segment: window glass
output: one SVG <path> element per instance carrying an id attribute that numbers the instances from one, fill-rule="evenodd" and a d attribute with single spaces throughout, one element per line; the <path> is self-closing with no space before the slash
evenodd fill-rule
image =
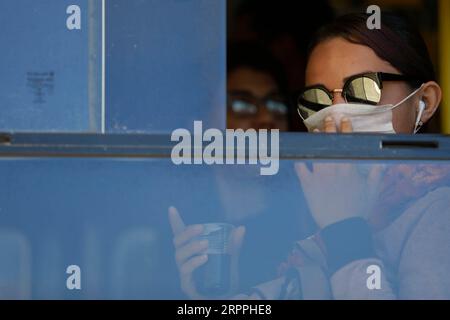
<path id="1" fill-rule="evenodd" d="M 107 37 L 106 126 L 108 132 L 169 132 L 178 128 L 191 128 L 194 120 L 202 120 L 206 126 L 225 129 L 225 1 L 204 0 L 188 1 L 171 0 L 165 1 L 113 0 L 107 1 L 106 22 Z"/>
<path id="2" fill-rule="evenodd" d="M 406 265 L 396 266 L 395 252 L 404 246 L 404 250 L 413 252 L 413 258 L 448 259 L 448 252 L 407 241 L 412 231 L 418 241 L 428 230 L 438 235 L 445 231 L 448 221 L 433 222 L 429 219 L 448 219 L 448 202 L 450 198 L 450 165 L 443 161 L 421 161 L 281 160 L 279 174 L 272 176 L 260 176 L 259 166 L 174 166 L 170 159 L 134 159 L 130 158 L 104 159 L 6 159 L 0 161 L 0 210 L 2 225 L 0 230 L 2 265 L 0 269 L 1 294 L 3 298 L 178 298 L 183 296 L 180 290 L 167 211 L 170 206 L 176 207 L 187 225 L 211 222 L 224 222 L 246 226 L 247 231 L 242 250 L 240 266 L 240 290 L 245 289 L 275 278 L 282 262 L 286 262 L 295 242 L 313 235 L 317 230 L 317 222 L 328 217 L 313 218 L 312 211 L 329 210 L 330 216 L 352 214 L 340 211 L 344 208 L 354 210 L 352 205 L 359 206 L 361 216 L 370 216 L 373 227 L 384 231 L 375 234 L 376 248 L 385 260 L 387 272 L 395 274 L 397 280 L 399 271 L 417 267 L 421 262 L 413 259 L 402 261 Z M 82 270 L 83 291 L 69 291 L 66 287 L 66 267 L 75 264 Z M 430 264 L 429 274 L 432 278 L 440 273 L 439 266 Z M 315 176 L 301 176 L 300 170 L 313 168 Z M 381 175 L 376 185 L 372 171 L 379 169 Z M 416 229 L 415 224 L 422 219 L 424 224 Z M 405 285 L 393 279 L 391 285 Z M 327 208 L 317 208 L 323 202 Z"/>
<path id="3" fill-rule="evenodd" d="M 4 49 L 0 53 L 0 131 L 89 132 L 100 132 L 101 128 L 101 6 L 99 1 L 80 0 L 76 1 L 61 0 L 49 1 L 19 0 L 15 1 L 3 1 L 0 5 L 0 27 Z"/>

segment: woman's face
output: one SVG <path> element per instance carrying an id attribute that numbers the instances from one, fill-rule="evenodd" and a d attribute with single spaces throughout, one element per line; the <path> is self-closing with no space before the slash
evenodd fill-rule
<path id="1" fill-rule="evenodd" d="M 342 38 L 332 38 L 321 43 L 315 47 L 311 54 L 306 71 L 306 86 L 310 86 L 320 84 L 324 85 L 328 90 L 342 89 L 346 78 L 355 75 L 368 72 L 380 72 L 400 74 L 400 72 L 387 62 L 379 58 L 372 49 L 366 46 L 354 44 Z M 396 133 L 411 134 L 414 130 L 420 98 L 416 95 L 398 107 L 393 110 L 393 125 Z M 383 85 L 381 100 L 379 105 L 390 104 L 395 105 L 413 92 L 407 83 L 399 81 L 385 81 Z M 333 104 L 345 103 L 344 99 L 340 93 L 335 93 L 334 97 Z"/>

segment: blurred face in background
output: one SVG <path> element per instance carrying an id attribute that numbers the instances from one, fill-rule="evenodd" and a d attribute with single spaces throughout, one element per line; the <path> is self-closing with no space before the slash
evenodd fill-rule
<path id="1" fill-rule="evenodd" d="M 257 130 L 262 129 L 278 129 L 282 131 L 288 131 L 288 107 L 285 98 L 281 95 L 280 90 L 274 79 L 266 72 L 253 69 L 249 67 L 242 66 L 230 71 L 227 80 L 227 90 L 228 94 L 227 101 L 227 129 L 253 129 Z"/>

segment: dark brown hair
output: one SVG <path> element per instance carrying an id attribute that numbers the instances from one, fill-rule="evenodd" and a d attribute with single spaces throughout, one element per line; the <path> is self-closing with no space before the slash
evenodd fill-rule
<path id="1" fill-rule="evenodd" d="M 320 29 L 310 45 L 308 56 L 317 45 L 326 40 L 337 37 L 341 37 L 350 42 L 366 46 L 372 49 L 377 55 L 381 59 L 388 62 L 403 74 L 416 80 L 409 83 L 412 87 L 419 87 L 423 82 L 436 81 L 436 74 L 429 54 L 425 43 L 418 29 L 401 16 L 390 13 L 381 13 L 381 29 L 370 30 L 367 26 L 368 15 L 364 13 L 353 13 L 342 16 Z"/>

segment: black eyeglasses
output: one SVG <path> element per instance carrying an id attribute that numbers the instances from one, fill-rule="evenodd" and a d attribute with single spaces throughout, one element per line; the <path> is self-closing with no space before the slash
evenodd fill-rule
<path id="1" fill-rule="evenodd" d="M 414 86 L 420 85 L 418 80 L 404 75 L 379 72 L 370 72 L 356 75 L 349 77 L 345 82 L 343 89 L 336 89 L 331 91 L 322 85 L 318 85 L 307 87 L 302 90 L 298 99 L 298 112 L 302 119 L 305 120 L 316 112 L 333 105 L 333 93 L 341 93 L 347 103 L 359 103 L 373 105 L 377 105 L 381 99 L 381 93 L 384 81 L 405 81 Z"/>

